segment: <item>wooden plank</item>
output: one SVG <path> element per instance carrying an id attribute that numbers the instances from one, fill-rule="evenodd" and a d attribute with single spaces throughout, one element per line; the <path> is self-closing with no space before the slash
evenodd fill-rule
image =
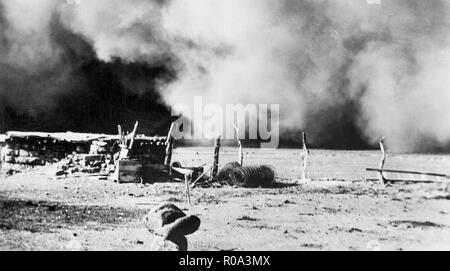
<path id="1" fill-rule="evenodd" d="M 165 165 L 170 167 L 171 165 L 172 156 L 173 150 L 174 138 L 172 135 L 173 131 L 175 127 L 175 123 L 172 123 L 168 134 L 166 144 L 167 144 L 166 151 L 165 159 L 164 163 Z"/>
<path id="2" fill-rule="evenodd" d="M 121 125 L 118 125 L 118 132 L 119 140 L 120 144 L 124 144 L 123 141 L 124 141 L 123 138 L 122 128 Z"/>
<path id="3" fill-rule="evenodd" d="M 206 174 L 212 170 L 212 167 L 211 167 L 206 171 L 204 172 L 193 182 L 191 187 L 194 188 L 195 188 L 197 184 Z"/>
<path id="4" fill-rule="evenodd" d="M 183 168 L 173 167 L 172 170 L 180 174 L 185 175 L 191 174 L 192 175 L 194 171 L 195 170 Z"/>
<path id="5" fill-rule="evenodd" d="M 139 123 L 137 120 L 134 126 L 134 128 L 131 134 L 131 139 L 130 144 L 128 148 L 131 150 L 133 146 L 136 135 L 137 130 Z"/>
<path id="6" fill-rule="evenodd" d="M 167 166 L 171 166 L 172 155 L 173 153 L 174 138 L 172 137 L 171 136 L 166 147 L 166 151 L 164 163 Z"/>

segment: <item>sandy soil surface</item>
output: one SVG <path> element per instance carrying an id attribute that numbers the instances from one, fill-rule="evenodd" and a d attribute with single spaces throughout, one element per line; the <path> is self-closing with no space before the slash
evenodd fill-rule
<path id="1" fill-rule="evenodd" d="M 419 250 L 450 250 L 450 192 L 446 183 L 400 183 L 385 187 L 374 180 L 376 176 L 365 171 L 365 167 L 377 167 L 381 155 L 376 151 L 346 151 L 312 150 L 309 169 L 311 181 L 299 182 L 300 172 L 299 150 L 270 150 L 246 149 L 245 164 L 272 164 L 277 170 L 277 188 L 257 189 L 234 188 L 228 186 L 213 188 L 197 188 L 192 191 L 192 205 L 186 204 L 183 183 L 119 184 L 93 177 L 57 179 L 51 175 L 51 168 L 19 174 L 8 178 L 0 177 L 0 250 L 148 250 L 154 238 L 146 229 L 141 220 L 149 209 L 164 202 L 173 202 L 190 214 L 198 215 L 202 222 L 199 231 L 188 237 L 190 250 Z M 387 160 L 386 168 L 421 170 L 443 173 L 450 172 L 450 156 L 434 155 L 390 154 Z M 198 166 L 212 162 L 212 148 L 178 148 L 173 158 L 187 166 Z M 237 155 L 236 149 L 224 148 L 221 153 L 221 163 L 235 160 Z M 412 176 L 389 176 L 393 178 L 412 178 Z"/>

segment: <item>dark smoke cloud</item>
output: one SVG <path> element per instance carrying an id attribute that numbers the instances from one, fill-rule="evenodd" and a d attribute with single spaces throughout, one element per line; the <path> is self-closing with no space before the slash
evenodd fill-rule
<path id="1" fill-rule="evenodd" d="M 172 78 L 172 72 L 167 68 L 170 64 L 170 59 L 134 62 L 112 56 L 107 61 L 99 59 L 97 52 L 88 36 L 73 30 L 64 21 L 64 15 L 62 8 L 73 8 L 64 1 L 41 1 L 42 7 L 37 7 L 29 1 L 0 1 L 0 129 L 37 129 L 49 131 L 57 131 L 66 130 L 116 133 L 116 124 L 130 125 L 136 119 L 127 119 L 126 111 L 136 109 L 144 113 L 165 114 L 166 120 L 169 113 L 156 89 L 156 85 Z"/>
<path id="2" fill-rule="evenodd" d="M 298 138 L 298 131 L 307 129 L 311 141 L 319 145 L 344 147 L 374 144 L 382 136 L 387 136 L 390 149 L 406 151 L 425 151 L 448 147 L 450 140 L 450 111 L 447 106 L 450 101 L 448 69 L 450 71 L 449 20 L 450 2 L 443 0 L 422 1 L 418 0 L 282 0 L 278 1 L 264 0 L 195 0 L 152 1 L 148 0 L 110 0 L 80 1 L 80 5 L 70 5 L 68 1 L 49 0 L 39 1 L 39 6 L 28 0 L 1 0 L 0 11 L 0 85 L 1 99 L 22 109 L 27 102 L 35 106 L 59 108 L 54 106 L 63 97 L 72 97 L 76 93 L 106 98 L 108 93 L 102 94 L 102 88 L 106 87 L 119 98 L 124 89 L 142 97 L 154 107 L 191 101 L 193 96 L 202 95 L 205 102 L 218 103 L 279 103 L 281 111 L 280 125 L 285 139 Z M 144 105 L 135 102 L 136 108 Z M 24 93 L 29 99 L 24 103 Z"/>

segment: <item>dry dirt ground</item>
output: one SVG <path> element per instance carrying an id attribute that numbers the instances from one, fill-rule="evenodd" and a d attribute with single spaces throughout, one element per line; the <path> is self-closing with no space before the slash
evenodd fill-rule
<path id="1" fill-rule="evenodd" d="M 277 187 L 265 189 L 234 188 L 227 186 L 212 188 L 197 188 L 192 191 L 192 206 L 185 204 L 184 187 L 182 183 L 130 184 L 119 184 L 93 177 L 57 179 L 52 176 L 51 168 L 0 178 L 0 250 L 149 250 L 154 237 L 148 233 L 141 220 L 148 210 L 162 202 L 173 202 L 190 214 L 197 214 L 202 220 L 200 230 L 188 237 L 190 250 L 416 250 L 450 250 L 450 194 L 446 183 L 421 183 L 407 184 L 403 183 L 385 187 L 373 180 L 376 176 L 365 171 L 365 167 L 377 167 L 381 154 L 376 151 L 346 151 L 312 150 L 309 167 L 311 181 L 305 182 L 299 181 L 300 171 L 299 150 L 270 150 L 246 149 L 245 164 L 269 164 L 275 166 L 277 173 Z M 450 155 L 414 155 L 390 154 L 387 159 L 386 168 L 417 170 L 445 173 L 450 172 Z M 173 158 L 188 166 L 198 166 L 212 162 L 212 148 L 178 148 Z M 221 153 L 221 163 L 234 160 L 237 156 L 236 148 L 224 148 Z"/>

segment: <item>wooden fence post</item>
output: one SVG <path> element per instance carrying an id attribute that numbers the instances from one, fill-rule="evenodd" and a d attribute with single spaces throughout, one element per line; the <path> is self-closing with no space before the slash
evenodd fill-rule
<path id="1" fill-rule="evenodd" d="M 216 181 L 217 179 L 218 170 L 219 166 L 219 162 L 220 146 L 221 136 L 220 136 L 216 139 L 215 144 L 214 159 L 213 164 L 211 177 L 211 181 Z"/>
<path id="2" fill-rule="evenodd" d="M 305 181 L 306 181 L 307 177 L 307 164 L 309 155 L 309 151 L 307 147 L 307 143 L 306 134 L 304 131 L 302 134 L 303 149 L 301 154 L 302 166 L 302 180 Z"/>
<path id="3" fill-rule="evenodd" d="M 123 145 L 124 143 L 123 135 L 121 125 L 118 125 L 118 132 L 120 144 Z"/>
<path id="4" fill-rule="evenodd" d="M 236 139 L 238 143 L 238 149 L 239 147 L 238 154 L 238 160 L 241 166 L 243 166 L 244 155 L 243 153 L 242 144 L 239 137 L 239 131 L 237 123 L 236 122 L 235 127 Z"/>
<path id="5" fill-rule="evenodd" d="M 381 152 L 382 152 L 382 157 L 380 163 L 379 169 L 380 169 L 378 177 L 379 177 L 379 181 L 383 184 L 387 183 L 386 182 L 386 180 L 384 176 L 382 171 L 384 167 L 386 158 L 386 154 L 384 145 L 385 137 L 383 137 L 380 141 L 379 143 Z"/>

